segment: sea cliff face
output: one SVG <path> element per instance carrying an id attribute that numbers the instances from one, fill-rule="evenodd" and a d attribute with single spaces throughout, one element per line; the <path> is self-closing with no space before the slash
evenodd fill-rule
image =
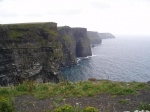
<path id="1" fill-rule="evenodd" d="M 69 66 L 75 64 L 76 64 L 76 55 L 75 48 L 76 42 L 74 40 L 71 27 L 67 26 L 63 26 L 65 27 L 58 27 L 59 37 L 60 41 L 62 44 L 63 56 L 61 61 L 61 65 L 62 67 Z"/>
<path id="2" fill-rule="evenodd" d="M 87 34 L 88 37 L 92 46 L 96 44 L 101 44 L 102 40 L 100 37 L 98 32 L 92 31 L 88 31 Z"/>
<path id="3" fill-rule="evenodd" d="M 73 28 L 67 27 L 57 28 L 57 24 L 55 23 L 31 23 L 29 24 L 16 24 L 4 25 L 0 25 L 0 85 L 17 84 L 27 79 L 32 80 L 39 82 L 58 82 L 60 78 L 59 68 L 65 66 L 69 66 L 72 64 L 76 64 L 76 57 L 82 57 L 86 56 L 91 55 L 91 50 L 90 46 L 89 41 L 86 34 L 86 29 L 82 28 Z"/>
<path id="4" fill-rule="evenodd" d="M 61 59 L 63 53 L 62 52 L 62 47 L 60 42 L 58 42 L 58 38 L 57 25 L 56 23 L 37 23 L 35 24 L 22 24 L 2 25 L 0 27 L 0 58 L 0 84 L 3 85 L 11 84 L 16 84 L 23 81 L 23 80 L 30 79 L 35 80 L 39 82 L 49 82 L 47 81 L 57 82 L 58 80 L 58 74 L 59 62 Z"/>
<path id="5" fill-rule="evenodd" d="M 76 42 L 75 48 L 76 56 L 78 57 L 82 57 L 91 56 L 92 54 L 90 45 L 90 41 L 88 37 L 87 36 L 87 29 L 85 28 L 72 28 L 74 41 Z"/>
<path id="6" fill-rule="evenodd" d="M 98 33 L 99 37 L 102 39 L 106 39 L 115 38 L 115 36 L 110 33 Z"/>
<path id="7" fill-rule="evenodd" d="M 78 57 L 82 57 L 91 56 L 92 54 L 90 44 L 90 42 L 87 36 L 87 29 L 85 28 L 73 28 L 66 26 L 62 26 L 64 27 L 58 27 L 59 37 L 62 43 L 64 56 L 63 57 L 62 62 L 62 66 L 68 66 L 74 64 L 76 64 L 77 63 L 76 58 Z"/>
<path id="8" fill-rule="evenodd" d="M 110 33 L 101 33 L 93 31 L 87 31 L 87 37 L 89 38 L 91 46 L 96 46 L 94 45 L 101 44 L 102 43 L 102 39 L 108 39 L 115 38 L 115 36 Z"/>

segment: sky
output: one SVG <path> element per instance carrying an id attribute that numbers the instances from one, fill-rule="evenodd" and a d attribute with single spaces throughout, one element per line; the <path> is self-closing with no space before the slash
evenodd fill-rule
<path id="1" fill-rule="evenodd" d="M 73 27 L 84 27 L 88 29 L 86 30 L 92 31 L 105 32 L 109 32 L 115 35 L 125 35 L 150 36 L 150 0 L 0 0 L 0 24 L 18 23 L 35 22 L 55 22 L 59 25 L 57 26 L 62 26 L 67 25 Z"/>

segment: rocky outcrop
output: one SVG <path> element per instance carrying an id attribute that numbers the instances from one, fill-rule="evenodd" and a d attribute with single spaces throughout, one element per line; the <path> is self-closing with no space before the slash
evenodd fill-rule
<path id="1" fill-rule="evenodd" d="M 73 33 L 73 37 L 76 43 L 75 48 L 76 56 L 78 57 L 82 57 L 91 56 L 92 54 L 90 44 L 89 38 L 87 36 L 87 29 L 85 28 L 72 28 Z"/>
<path id="2" fill-rule="evenodd" d="M 94 46 L 96 44 L 101 44 L 102 40 L 100 37 L 98 32 L 90 31 L 88 31 L 87 34 L 88 37 L 92 46 Z"/>
<path id="3" fill-rule="evenodd" d="M 90 42 L 87 36 L 87 29 L 85 28 L 72 28 L 68 26 L 64 26 L 62 27 L 58 27 L 59 37 L 62 43 L 64 56 L 63 57 L 62 62 L 62 66 L 68 66 L 74 64 L 76 64 L 77 63 L 76 58 L 78 57 L 82 57 L 91 56 L 92 54 L 90 46 Z"/>
<path id="4" fill-rule="evenodd" d="M 75 42 L 73 37 L 72 30 L 69 26 L 66 26 L 62 27 L 58 27 L 59 37 L 60 40 L 62 44 L 63 52 L 63 56 L 61 62 L 61 67 L 68 66 L 75 64 L 76 64 L 76 54 L 75 50 L 76 46 L 76 42 Z"/>
<path id="5" fill-rule="evenodd" d="M 16 24 L 4 25 L 0 25 L 0 85 L 17 84 L 27 79 L 32 80 L 39 82 L 58 82 L 61 76 L 59 72 L 59 68 L 65 66 L 69 66 L 72 64 L 76 64 L 76 57 L 83 57 L 91 55 L 91 50 L 89 42 L 89 40 L 87 37 L 87 32 L 86 28 L 79 28 L 61 27 L 57 28 L 57 24 L 55 23 L 31 23 L 29 24 Z"/>
<path id="6" fill-rule="evenodd" d="M 31 79 L 40 82 L 47 82 L 51 81 L 52 82 L 56 82 L 60 79 L 58 79 L 59 72 L 58 74 L 59 63 L 63 55 L 61 43 L 58 40 L 57 24 L 55 23 L 38 23 L 34 24 L 20 24 L 4 25 L 0 25 L 0 85 L 15 84 L 19 83 L 26 79 Z"/>
<path id="7" fill-rule="evenodd" d="M 100 38 L 102 39 L 106 39 L 115 38 L 115 36 L 110 33 L 98 33 Z"/>

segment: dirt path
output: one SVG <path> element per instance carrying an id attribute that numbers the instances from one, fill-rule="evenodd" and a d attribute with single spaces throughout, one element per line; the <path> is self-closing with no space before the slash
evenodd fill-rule
<path id="1" fill-rule="evenodd" d="M 69 104 L 73 106 L 79 106 L 82 108 L 86 107 L 91 106 L 95 107 L 99 109 L 99 112 L 120 112 L 129 111 L 133 111 L 137 110 L 139 105 L 142 103 L 149 103 L 150 105 L 150 90 L 141 90 L 143 91 L 139 91 L 139 94 L 133 95 L 119 96 L 115 96 L 107 94 L 95 95 L 97 96 L 91 97 L 81 97 L 69 98 L 55 97 L 39 100 L 32 96 L 23 95 L 23 96 L 16 97 L 15 100 L 16 108 L 17 112 L 43 112 L 47 110 L 52 110 L 60 105 Z"/>

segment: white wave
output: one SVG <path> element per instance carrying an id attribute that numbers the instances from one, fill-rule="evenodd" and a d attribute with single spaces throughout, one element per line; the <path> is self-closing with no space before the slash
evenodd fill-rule
<path id="1" fill-rule="evenodd" d="M 98 55 L 93 55 L 91 56 L 83 57 L 79 57 L 77 58 L 77 62 L 78 64 L 81 60 L 85 59 L 89 59 L 89 58 L 97 56 Z"/>
<path id="2" fill-rule="evenodd" d="M 77 62 L 78 64 L 80 60 L 81 62 L 81 58 L 77 58 Z"/>
<path id="3" fill-rule="evenodd" d="M 92 55 L 92 57 L 98 56 L 96 55 Z"/>
<path id="4" fill-rule="evenodd" d="M 98 55 L 91 55 L 93 56 L 82 57 L 85 58 L 89 58 L 97 56 Z"/>

